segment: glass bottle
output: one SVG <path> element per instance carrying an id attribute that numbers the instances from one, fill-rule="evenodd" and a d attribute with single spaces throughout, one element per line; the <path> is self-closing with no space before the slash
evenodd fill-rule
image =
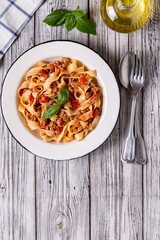
<path id="1" fill-rule="evenodd" d="M 146 22 L 148 19 L 150 15 L 150 1 L 148 0 L 101 0 L 100 5 L 100 12 L 102 19 L 107 26 L 113 30 L 122 33 L 129 33 L 137 30 L 143 26 Z"/>

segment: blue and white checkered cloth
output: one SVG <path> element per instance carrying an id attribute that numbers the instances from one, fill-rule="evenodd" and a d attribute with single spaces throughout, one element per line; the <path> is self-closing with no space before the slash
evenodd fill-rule
<path id="1" fill-rule="evenodd" d="M 15 39 L 30 19 L 34 13 L 39 7 L 44 0 L 0 0 L 0 60 Z"/>

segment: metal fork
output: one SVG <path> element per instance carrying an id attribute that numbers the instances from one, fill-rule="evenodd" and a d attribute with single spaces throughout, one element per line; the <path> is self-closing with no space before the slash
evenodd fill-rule
<path id="1" fill-rule="evenodd" d="M 138 114 L 136 111 L 135 128 L 135 140 L 136 144 L 135 149 L 135 163 L 139 165 L 144 165 L 147 161 L 147 156 L 144 140 L 142 137 L 140 130 L 138 118 Z"/>
<path id="2" fill-rule="evenodd" d="M 134 162 L 135 158 L 135 139 L 134 132 L 135 114 L 137 98 L 138 94 L 144 85 L 144 72 L 143 67 L 140 60 L 139 59 L 139 53 L 138 53 L 134 55 L 133 64 L 133 66 L 131 70 L 130 82 L 131 88 L 131 99 L 132 97 L 131 112 L 130 121 L 128 131 L 124 148 L 124 151 L 122 155 L 122 161 L 124 161 L 126 163 L 130 163 Z"/>

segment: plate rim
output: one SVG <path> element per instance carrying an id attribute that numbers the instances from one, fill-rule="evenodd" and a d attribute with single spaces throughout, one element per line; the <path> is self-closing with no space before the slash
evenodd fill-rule
<path id="1" fill-rule="evenodd" d="M 82 158 L 93 152 L 102 146 L 107 140 L 110 137 L 114 130 L 119 118 L 121 106 L 121 102 L 120 91 L 116 76 L 111 66 L 105 58 L 99 53 L 93 49 L 91 47 L 77 41 L 61 39 L 62 40 L 50 40 L 43 42 L 37 44 L 31 47 L 26 50 L 15 59 L 8 69 L 2 81 L 2 85 L 0 95 L 0 106 L 3 119 L 6 125 L 8 130 L 11 135 L 18 143 L 18 144 L 26 150 L 33 155 L 43 159 L 57 161 L 65 161 L 74 160 L 80 158 Z M 8 125 L 3 112 L 2 101 L 2 99 L 3 87 L 9 71 L 18 59 L 33 48 L 37 47 L 37 46 L 49 43 L 51 42 L 66 42 L 75 43 L 79 45 L 81 45 L 89 49 L 101 57 L 104 61 L 109 67 L 113 74 L 115 78 L 118 91 L 119 104 L 119 108 L 116 120 L 112 130 L 108 136 L 106 138 L 101 144 L 91 151 L 90 151 L 83 155 L 77 157 L 64 159 L 56 159 L 44 157 L 34 153 L 30 150 L 25 147 L 13 134 Z"/>

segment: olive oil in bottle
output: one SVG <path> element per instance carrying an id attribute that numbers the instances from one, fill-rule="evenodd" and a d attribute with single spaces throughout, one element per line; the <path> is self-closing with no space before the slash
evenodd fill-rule
<path id="1" fill-rule="evenodd" d="M 143 26 L 146 22 L 148 19 L 150 15 L 150 1 L 148 0 L 101 0 L 100 5 L 100 13 L 103 20 L 108 27 L 115 31 L 122 33 L 129 33 L 137 30 Z"/>

